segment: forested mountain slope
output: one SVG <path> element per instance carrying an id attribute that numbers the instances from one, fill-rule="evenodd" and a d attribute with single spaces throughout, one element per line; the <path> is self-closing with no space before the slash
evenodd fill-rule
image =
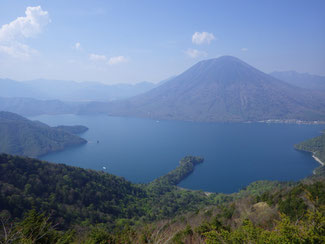
<path id="1" fill-rule="evenodd" d="M 182 190 L 173 185 L 175 181 L 171 179 L 191 170 L 191 166 L 200 162 L 199 158 L 187 157 L 182 160 L 180 166 L 169 174 L 147 185 L 135 185 L 119 177 L 105 173 L 57 164 L 47 163 L 39 160 L 0 154 L 0 217 L 3 222 L 3 227 L 0 231 L 0 241 L 16 240 L 12 243 L 20 243 L 27 240 L 31 242 L 36 239 L 45 243 L 239 243 L 323 243 L 325 234 L 325 192 L 324 173 L 321 178 L 310 177 L 300 183 L 269 183 L 255 184 L 239 193 L 227 195 L 223 194 L 206 194 L 202 192 Z M 19 218 L 12 224 L 14 217 Z M 20 221 L 24 212 L 26 216 Z M 30 208 L 34 210 L 26 214 Z"/>
<path id="2" fill-rule="evenodd" d="M 92 224 L 99 223 L 113 224 L 116 219 L 123 218 L 131 220 L 155 220 L 168 217 L 206 205 L 211 200 L 202 192 L 182 190 L 177 187 L 174 182 L 156 181 L 147 185 L 135 185 L 123 178 L 102 172 L 46 162 L 34 159 L 0 154 L 0 205 L 2 209 L 9 211 L 12 216 L 21 218 L 27 210 L 35 208 L 39 211 L 44 211 L 48 213 L 52 213 L 52 217 L 58 220 L 62 219 L 64 227 L 85 221 Z M 174 177 L 178 182 L 189 174 L 197 160 L 202 160 L 195 157 L 185 157 L 172 176 L 168 175 L 169 179 Z"/>
<path id="3" fill-rule="evenodd" d="M 38 121 L 31 121 L 17 114 L 2 111 L 0 114 L 0 153 L 7 153 L 26 156 L 36 157 L 51 152 L 61 150 L 67 147 L 86 143 L 87 141 L 79 137 L 59 128 L 53 128 L 45 124 Z"/>

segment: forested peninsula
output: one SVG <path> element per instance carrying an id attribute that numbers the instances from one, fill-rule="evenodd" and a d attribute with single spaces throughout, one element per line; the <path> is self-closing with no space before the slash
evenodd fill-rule
<path id="1" fill-rule="evenodd" d="M 311 152 L 313 157 L 317 161 L 321 164 L 321 167 L 318 168 L 313 172 L 317 174 L 321 171 L 324 171 L 325 165 L 324 167 L 325 159 L 325 135 L 323 131 L 322 135 L 315 137 L 295 145 L 295 147 L 296 149 L 308 152 Z"/>
<path id="2" fill-rule="evenodd" d="M 1 111 L 0 114 L 0 153 L 5 153 L 24 156 L 37 157 L 48 153 L 62 150 L 68 147 L 80 145 L 87 143 L 87 141 L 79 136 L 75 135 L 86 131 L 88 128 L 84 126 L 65 126 L 51 127 L 39 121 L 32 121 L 19 115 L 14 113 Z"/>

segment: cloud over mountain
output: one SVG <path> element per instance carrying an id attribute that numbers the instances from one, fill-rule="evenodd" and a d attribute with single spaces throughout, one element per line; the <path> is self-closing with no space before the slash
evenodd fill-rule
<path id="1" fill-rule="evenodd" d="M 214 33 L 203 32 L 199 33 L 201 32 L 195 32 L 192 37 L 192 41 L 193 43 L 198 45 L 205 44 L 210 44 L 210 42 L 216 39 L 214 35 L 212 34 Z"/>

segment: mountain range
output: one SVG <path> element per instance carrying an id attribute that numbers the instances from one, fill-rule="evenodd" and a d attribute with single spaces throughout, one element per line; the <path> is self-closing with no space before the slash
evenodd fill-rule
<path id="1" fill-rule="evenodd" d="M 145 117 L 155 119 L 201 121 L 213 122 L 228 121 L 234 122 L 255 121 L 272 119 L 325 120 L 325 97 L 323 93 L 294 86 L 273 77 L 232 56 L 223 56 L 219 58 L 201 61 L 179 75 L 154 88 L 143 94 L 121 101 L 115 101 L 108 103 L 89 103 L 79 110 L 80 113 L 105 112 L 115 116 L 124 116 Z"/>
<path id="2" fill-rule="evenodd" d="M 0 97 L 21 98 L 29 98 L 45 100 L 58 100 L 70 102 L 100 101 L 109 101 L 131 97 L 145 92 L 156 86 L 154 83 L 146 82 L 141 82 L 133 85 L 131 84 L 121 84 L 109 85 L 97 82 L 80 82 L 56 80 L 50 80 L 42 79 L 26 81 L 21 82 L 8 79 L 0 79 L 1 88 L 0 93 Z"/>
<path id="3" fill-rule="evenodd" d="M 314 75 L 307 73 L 299 73 L 295 71 L 288 71 L 276 72 L 277 71 L 270 73 L 270 75 L 276 78 L 286 82 L 293 85 L 303 88 L 314 90 L 323 91 L 325 91 L 325 76 L 315 75 Z"/>
<path id="4" fill-rule="evenodd" d="M 9 80 L 0 80 L 1 87 L 0 94 L 0 110 L 8 111 L 27 116 L 43 114 L 83 114 L 104 113 L 114 116 L 124 116 L 143 117 L 155 119 L 180 120 L 214 122 L 243 122 L 250 121 L 285 120 L 325 121 L 325 93 L 322 89 L 323 83 L 322 77 L 292 72 L 274 72 L 269 75 L 232 56 L 224 56 L 219 58 L 201 61 L 179 75 L 172 77 L 157 84 L 146 82 L 130 85 L 124 84 L 111 86 L 92 82 L 79 83 L 68 81 L 61 81 L 39 80 L 20 82 Z"/>
<path id="5" fill-rule="evenodd" d="M 73 102 L 63 102 L 59 100 L 41 100 L 32 98 L 22 97 L 0 97 L 0 111 L 7 111 L 19 114 L 25 116 L 34 116 L 42 114 L 49 114 L 53 115 L 58 114 L 70 114 L 77 113 L 81 103 Z"/>

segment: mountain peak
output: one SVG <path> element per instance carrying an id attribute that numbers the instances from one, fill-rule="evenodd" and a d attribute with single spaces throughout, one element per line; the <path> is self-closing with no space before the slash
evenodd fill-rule
<path id="1" fill-rule="evenodd" d="M 213 58 L 200 61 L 199 63 L 209 64 L 209 63 L 211 64 L 224 63 L 228 62 L 226 63 L 246 63 L 244 62 L 238 58 L 233 56 L 227 55 L 223 56 L 221 56 L 217 58 Z"/>
<path id="2" fill-rule="evenodd" d="M 325 118 L 325 102 L 324 98 L 307 90 L 292 86 L 273 77 L 261 71 L 233 56 L 223 56 L 218 58 L 210 59 L 199 62 L 181 74 L 159 86 L 145 93 L 126 101 L 110 105 L 109 114 L 120 116 L 122 115 L 148 117 L 158 119 L 172 119 L 202 121 L 254 121 L 272 119 L 295 119 L 310 120 L 315 119 L 320 120 Z"/>
<path id="3" fill-rule="evenodd" d="M 240 59 L 234 56 L 228 55 L 223 55 L 225 56 L 221 56 L 217 58 L 208 59 L 207 61 L 210 60 L 227 61 L 238 62 L 238 61 L 242 62 Z"/>
<path id="4" fill-rule="evenodd" d="M 178 80 L 182 80 L 188 84 L 191 83 L 217 83 L 230 84 L 236 82 L 246 83 L 248 82 L 264 80 L 268 80 L 269 78 L 265 78 L 266 74 L 258 70 L 241 60 L 235 57 L 231 56 L 222 56 L 218 58 L 209 59 L 201 61 L 196 64 L 177 77 Z M 259 77 L 255 79 L 250 79 L 253 77 Z"/>
<path id="5" fill-rule="evenodd" d="M 222 56 L 221 57 L 204 60 L 199 62 L 191 68 L 188 70 L 192 70 L 190 69 L 199 67 L 207 70 L 204 71 L 212 70 L 210 69 L 215 69 L 219 70 L 219 72 L 223 70 L 223 71 L 227 72 L 235 70 L 238 70 L 238 68 L 247 69 L 256 69 L 251 66 L 238 58 L 233 56 L 227 56 Z"/>

